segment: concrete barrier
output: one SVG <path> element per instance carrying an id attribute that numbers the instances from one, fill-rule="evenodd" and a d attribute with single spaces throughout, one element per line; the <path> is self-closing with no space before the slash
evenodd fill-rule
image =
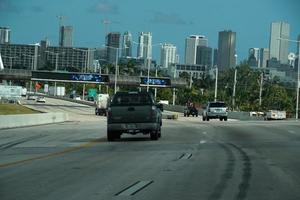
<path id="1" fill-rule="evenodd" d="M 34 114 L 6 115 L 0 115 L 0 129 L 12 128 L 29 126 L 46 124 L 63 122 L 68 120 L 68 114 L 66 113 L 43 113 L 39 114 Z"/>

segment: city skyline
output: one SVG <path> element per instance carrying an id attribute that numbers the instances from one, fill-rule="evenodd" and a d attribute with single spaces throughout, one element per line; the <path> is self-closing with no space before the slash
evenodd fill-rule
<path id="1" fill-rule="evenodd" d="M 185 51 L 185 38 L 194 34 L 206 36 L 209 42 L 208 46 L 215 48 L 218 46 L 218 32 L 224 30 L 231 30 L 237 33 L 237 54 L 239 60 L 247 59 L 248 49 L 252 47 L 263 48 L 268 48 L 271 23 L 275 21 L 285 21 L 289 23 L 291 28 L 290 39 L 296 39 L 300 32 L 300 28 L 297 22 L 299 16 L 298 12 L 300 5 L 299 1 L 293 0 L 285 1 L 281 0 L 274 2 L 269 0 L 263 1 L 241 2 L 237 0 L 221 1 L 203 1 L 199 2 L 195 0 L 188 3 L 184 2 L 176 2 L 169 5 L 169 1 L 160 2 L 160 8 L 157 8 L 155 1 L 145 3 L 142 7 L 132 10 L 139 3 L 135 0 L 128 2 L 119 2 L 115 0 L 106 0 L 108 1 L 96 0 L 85 2 L 74 0 L 71 5 L 68 1 L 60 1 L 56 0 L 50 1 L 46 0 L 42 2 L 35 0 L 29 0 L 25 2 L 2 0 L 0 3 L 0 8 L 1 26 L 10 27 L 12 32 L 11 43 L 28 44 L 32 44 L 38 42 L 46 37 L 50 40 L 52 46 L 58 45 L 58 30 L 59 24 L 58 15 L 63 15 L 65 23 L 74 27 L 74 46 L 91 47 L 101 47 L 105 42 L 105 32 L 119 32 L 130 31 L 133 36 L 133 40 L 137 42 L 139 32 L 153 32 L 153 43 L 172 43 L 177 46 L 178 52 L 183 62 Z M 159 48 L 153 48 L 153 58 L 159 60 L 160 53 Z M 201 12 L 195 12 L 199 4 L 208 9 L 202 9 Z M 289 51 L 296 52 L 296 45 L 291 44 Z M 133 49 L 138 48 L 134 44 Z M 103 20 L 107 21 L 104 25 Z M 164 8 L 168 8 L 167 12 Z"/>

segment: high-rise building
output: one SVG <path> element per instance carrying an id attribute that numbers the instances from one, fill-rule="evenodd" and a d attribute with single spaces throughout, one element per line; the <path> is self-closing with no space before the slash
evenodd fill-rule
<path id="1" fill-rule="evenodd" d="M 21 69 L 34 70 L 58 70 L 74 72 L 88 72 L 93 70 L 94 50 L 87 48 L 82 48 L 50 46 L 46 39 L 39 44 L 32 45 L 22 44 L 0 44 L 0 53 L 2 57 L 5 68 Z"/>
<path id="2" fill-rule="evenodd" d="M 190 36 L 186 38 L 185 47 L 185 64 L 196 64 L 196 58 L 197 50 L 197 46 L 208 46 L 208 41 L 206 37 L 202 35 L 190 35 Z"/>
<path id="3" fill-rule="evenodd" d="M 107 61 L 110 63 L 115 63 L 116 61 L 120 56 L 119 57 L 120 40 L 120 33 L 118 32 L 110 32 L 112 33 L 108 33 L 107 37 L 106 35 L 106 39 L 107 57 Z"/>
<path id="4" fill-rule="evenodd" d="M 250 67 L 254 67 L 256 68 L 260 67 L 260 49 L 258 48 L 250 48 L 249 51 L 248 59 L 248 63 Z"/>
<path id="5" fill-rule="evenodd" d="M 235 56 L 236 50 L 236 32 L 233 32 L 229 30 L 230 31 L 223 31 L 219 32 L 218 49 L 218 63 L 217 65 L 219 70 L 225 70 L 230 68 L 234 68 L 236 65 L 236 60 Z"/>
<path id="6" fill-rule="evenodd" d="M 122 57 L 132 57 L 132 34 L 130 32 L 126 31 L 123 35 L 122 48 Z"/>
<path id="7" fill-rule="evenodd" d="M 177 47 L 172 44 L 168 44 L 166 43 L 162 45 L 161 50 L 161 64 L 162 68 L 168 68 L 170 64 L 175 63 L 176 63 L 177 58 L 176 53 L 177 49 L 175 48 Z"/>
<path id="8" fill-rule="evenodd" d="M 299 56 L 300 51 L 299 53 L 300 41 L 300 35 L 299 33 L 297 40 L 298 41 L 297 46 L 297 51 L 296 51 Z"/>
<path id="9" fill-rule="evenodd" d="M 139 58 L 147 59 L 151 59 L 152 57 L 152 33 L 150 32 L 141 32 L 139 36 L 139 43 L 137 53 L 138 53 L 137 56 Z"/>
<path id="10" fill-rule="evenodd" d="M 37 65 L 39 57 L 39 49 L 40 49 L 39 45 L 35 44 L 36 45 L 18 44 L 11 44 L 5 43 L 7 44 L 0 44 L 0 52 L 5 69 L 6 68 L 18 69 L 35 70 L 37 69 Z"/>
<path id="11" fill-rule="evenodd" d="M 213 67 L 217 66 L 218 60 L 218 49 L 214 49 L 213 56 Z"/>
<path id="12" fill-rule="evenodd" d="M 196 60 L 196 64 L 199 65 L 204 65 L 210 68 L 212 65 L 212 49 L 211 47 L 201 46 L 199 45 L 197 48 Z"/>
<path id="13" fill-rule="evenodd" d="M 73 45 L 73 27 L 71 26 L 60 26 L 59 42 L 59 46 L 64 47 L 72 47 Z"/>
<path id="14" fill-rule="evenodd" d="M 10 43 L 10 41 L 11 29 L 7 27 L 0 27 L 0 44 Z"/>
<path id="15" fill-rule="evenodd" d="M 288 47 L 288 42 L 290 31 L 290 26 L 288 23 L 284 22 L 274 22 L 271 24 L 270 43 L 270 59 L 275 58 L 282 64 L 287 64 L 288 62 L 288 52 L 289 54 Z"/>
<path id="16" fill-rule="evenodd" d="M 260 54 L 260 63 L 259 67 L 262 68 L 266 68 L 267 66 L 267 61 L 268 61 L 270 56 L 270 52 L 268 48 L 261 48 L 260 51 L 259 56 Z"/>

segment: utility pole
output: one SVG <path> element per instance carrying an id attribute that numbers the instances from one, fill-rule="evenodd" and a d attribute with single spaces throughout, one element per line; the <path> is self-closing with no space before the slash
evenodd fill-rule
<path id="1" fill-rule="evenodd" d="M 263 82 L 263 71 L 261 74 L 260 86 L 259 99 L 259 105 L 261 108 L 262 102 L 262 96 Z"/>
<path id="2" fill-rule="evenodd" d="M 235 68 L 234 79 L 233 91 L 232 98 L 232 110 L 234 110 L 235 106 L 235 98 L 236 90 L 237 76 L 237 68 Z"/>
<path id="3" fill-rule="evenodd" d="M 155 88 L 154 93 L 154 97 L 156 102 L 157 96 L 157 88 Z M 158 69 L 157 71 L 157 67 L 156 65 L 155 76 L 156 77 L 157 77 Z"/>
<path id="4" fill-rule="evenodd" d="M 173 107 L 175 105 L 176 95 L 176 90 L 174 86 L 173 91 L 173 105 L 172 103 Z M 176 64 L 174 68 L 174 73 L 173 77 L 175 80 L 176 74 Z"/>

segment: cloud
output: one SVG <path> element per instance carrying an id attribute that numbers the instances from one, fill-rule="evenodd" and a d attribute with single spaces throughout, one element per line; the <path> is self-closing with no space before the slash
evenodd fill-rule
<path id="1" fill-rule="evenodd" d="M 0 12 L 18 12 L 21 10 L 18 7 L 13 4 L 12 3 L 10 0 L 0 0 Z"/>
<path id="2" fill-rule="evenodd" d="M 117 14 L 119 13 L 119 9 L 118 5 L 113 4 L 105 0 L 101 1 L 88 9 L 88 11 L 96 12 L 102 14 Z"/>
<path id="3" fill-rule="evenodd" d="M 153 18 L 150 20 L 152 23 L 163 24 L 182 25 L 189 25 L 194 23 L 190 21 L 190 22 L 183 19 L 182 19 L 180 15 L 175 13 L 165 13 L 156 11 L 154 14 Z"/>

